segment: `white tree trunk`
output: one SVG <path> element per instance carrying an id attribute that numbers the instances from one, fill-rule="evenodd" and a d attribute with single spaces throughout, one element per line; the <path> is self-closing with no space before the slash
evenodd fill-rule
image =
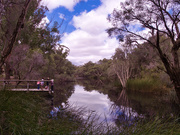
<path id="1" fill-rule="evenodd" d="M 126 85 L 127 81 L 129 78 L 131 74 L 131 70 L 129 61 L 128 60 L 124 61 L 122 61 L 114 60 L 113 65 L 114 72 L 115 72 L 118 77 L 118 79 L 119 79 L 121 83 L 123 88 L 126 88 Z"/>

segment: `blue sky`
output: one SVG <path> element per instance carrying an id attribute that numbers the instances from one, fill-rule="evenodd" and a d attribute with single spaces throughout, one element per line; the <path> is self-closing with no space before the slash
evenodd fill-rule
<path id="1" fill-rule="evenodd" d="M 49 8 L 49 12 L 46 13 L 47 17 L 46 20 L 49 21 L 52 19 L 60 23 L 62 20 L 62 16 L 64 19 L 64 23 L 60 30 L 63 34 L 61 40 L 61 44 L 62 44 L 70 48 L 70 53 L 68 57 L 67 57 L 73 64 L 78 65 L 82 65 L 90 61 L 96 62 L 104 58 L 110 59 L 114 53 L 116 48 L 120 46 L 116 38 L 110 38 L 106 32 L 106 29 L 110 28 L 111 26 L 107 19 L 108 14 L 112 13 L 113 9 L 120 7 L 120 2 L 125 0 L 50 0 L 42 0 L 42 3 Z"/>
<path id="2" fill-rule="evenodd" d="M 82 0 L 74 6 L 74 10 L 72 11 L 68 10 L 66 7 L 62 6 L 59 7 L 50 11 L 51 12 L 47 12 L 46 14 L 49 20 L 53 19 L 53 21 L 61 22 L 63 19 L 64 17 L 65 19 L 63 23 L 63 25 L 61 29 L 61 32 L 65 32 L 69 33 L 75 30 L 76 28 L 70 23 L 73 17 L 74 16 L 76 15 L 77 16 L 81 14 L 81 13 L 85 11 L 89 12 L 94 9 L 100 6 L 101 5 L 101 1 L 99 0 L 90 0 L 86 1 Z"/>

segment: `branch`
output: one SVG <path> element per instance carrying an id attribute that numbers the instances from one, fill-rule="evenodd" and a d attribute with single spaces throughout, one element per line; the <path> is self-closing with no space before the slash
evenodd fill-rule
<path id="1" fill-rule="evenodd" d="M 10 42 L 3 52 L 0 60 L 0 68 L 2 67 L 7 58 L 11 53 L 13 47 L 17 37 L 22 25 L 24 22 L 25 17 L 28 7 L 29 3 L 30 5 L 31 0 L 26 0 L 26 1 L 22 10 L 21 15 L 20 15 L 15 29 L 14 30 L 12 37 Z"/>

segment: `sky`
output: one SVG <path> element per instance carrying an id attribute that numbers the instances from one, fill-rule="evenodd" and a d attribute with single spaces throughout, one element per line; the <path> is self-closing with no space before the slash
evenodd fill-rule
<path id="1" fill-rule="evenodd" d="M 109 37 L 106 30 L 111 27 L 111 23 L 109 23 L 107 19 L 108 15 L 112 13 L 114 8 L 120 8 L 120 2 L 122 2 L 125 0 L 42 0 L 42 4 L 48 7 L 49 11 L 46 14 L 47 17 L 44 19 L 48 21 L 47 22 L 52 20 L 60 23 L 64 20 L 61 28 L 60 29 L 61 34 L 63 35 L 61 39 L 61 44 L 66 46 L 70 49 L 70 53 L 67 59 L 77 66 L 82 65 L 90 61 L 97 62 L 105 58 L 110 59 L 115 52 L 115 49 L 119 47 L 119 42 L 114 38 Z"/>

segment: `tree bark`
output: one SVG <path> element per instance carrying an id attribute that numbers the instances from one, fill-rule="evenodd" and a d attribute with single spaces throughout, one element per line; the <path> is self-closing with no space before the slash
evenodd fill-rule
<path id="1" fill-rule="evenodd" d="M 178 101 L 180 104 L 180 69 L 176 67 L 178 66 L 175 65 L 175 66 L 170 63 L 167 58 L 165 54 L 164 55 L 160 49 L 158 49 L 159 54 L 162 61 L 166 69 L 166 72 L 169 76 L 174 86 L 174 88 L 175 90 L 179 101 Z"/>
<path id="2" fill-rule="evenodd" d="M 31 1 L 32 0 L 26 0 L 25 4 L 24 5 L 20 16 L 19 17 L 16 27 L 13 32 L 12 37 L 9 43 L 8 42 L 8 46 L 3 50 L 2 55 L 0 59 L 0 67 L 1 69 L 4 64 L 6 60 L 11 53 L 13 47 L 17 37 L 22 25 L 23 25 L 25 17 L 28 7 L 28 6 Z"/>

